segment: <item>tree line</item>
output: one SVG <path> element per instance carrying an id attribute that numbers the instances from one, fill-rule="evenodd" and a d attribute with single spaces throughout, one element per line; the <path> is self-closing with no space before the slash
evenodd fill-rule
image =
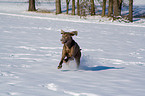
<path id="1" fill-rule="evenodd" d="M 73 15 L 85 16 L 86 14 L 95 15 L 95 11 L 96 13 L 95 8 L 96 10 L 94 0 L 66 0 L 66 14 L 68 14 L 69 10 L 69 6 L 70 2 L 72 2 L 72 6 L 71 13 Z M 121 15 L 123 0 L 101 0 L 103 1 L 102 4 L 102 12 L 101 16 L 104 17 L 104 16 L 113 17 L 115 19 L 117 19 L 120 15 L 121 17 Z M 133 22 L 133 0 L 129 0 L 129 13 L 128 18 L 130 22 Z M 60 14 L 62 13 L 61 6 L 61 0 L 55 0 L 56 14 Z M 29 0 L 29 6 L 28 11 L 36 11 L 35 2 L 35 0 Z M 107 5 L 107 1 L 108 3 L 108 14 L 105 14 L 107 9 L 106 7 Z M 97 1 L 100 2 L 100 0 Z M 77 9 L 77 13 L 76 11 Z"/>

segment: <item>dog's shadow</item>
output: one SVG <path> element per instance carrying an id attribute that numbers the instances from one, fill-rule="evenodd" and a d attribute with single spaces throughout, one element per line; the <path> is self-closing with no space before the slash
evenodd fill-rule
<path id="1" fill-rule="evenodd" d="M 121 68 L 114 67 L 102 66 L 91 67 L 85 66 L 80 66 L 79 70 L 80 68 L 80 70 L 89 71 L 100 71 L 112 69 L 124 69 L 124 67 L 119 67 Z"/>
<path id="2" fill-rule="evenodd" d="M 82 59 L 81 59 L 81 64 L 80 64 L 80 67 L 79 70 L 84 70 L 84 71 L 103 71 L 103 70 L 111 70 L 111 69 L 124 69 L 124 67 L 113 67 L 112 66 L 110 67 L 110 66 L 106 66 L 106 65 L 100 65 L 99 62 L 95 62 L 95 61 L 93 61 L 93 59 L 90 56 L 86 56 L 84 55 L 82 56 Z M 88 67 L 91 66 L 92 64 L 97 66 L 93 66 L 93 67 Z M 91 64 L 91 65 L 90 65 Z M 99 64 L 99 65 L 98 65 Z M 89 65 L 89 66 L 88 66 Z"/>

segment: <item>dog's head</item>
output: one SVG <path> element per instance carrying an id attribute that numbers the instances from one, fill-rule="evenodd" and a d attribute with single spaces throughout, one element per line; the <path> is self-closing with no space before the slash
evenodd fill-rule
<path id="1" fill-rule="evenodd" d="M 61 31 L 62 36 L 61 40 L 62 44 L 64 44 L 68 42 L 71 42 L 72 40 L 72 36 L 76 35 L 77 37 L 78 32 L 76 31 L 68 32 L 64 32 L 62 29 Z"/>

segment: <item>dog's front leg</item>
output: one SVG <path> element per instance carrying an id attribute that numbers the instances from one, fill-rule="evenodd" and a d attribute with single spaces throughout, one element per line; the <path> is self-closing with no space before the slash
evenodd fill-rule
<path id="1" fill-rule="evenodd" d="M 66 55 L 66 52 L 64 46 L 62 52 L 62 57 L 58 67 L 58 69 L 61 69 L 62 68 L 62 64 L 64 59 Z"/>
<path id="2" fill-rule="evenodd" d="M 62 67 L 63 59 L 65 58 L 62 58 L 59 64 L 58 69 L 61 69 Z"/>

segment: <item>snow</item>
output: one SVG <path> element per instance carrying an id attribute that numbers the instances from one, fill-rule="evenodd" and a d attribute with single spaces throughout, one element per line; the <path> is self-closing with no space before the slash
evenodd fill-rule
<path id="1" fill-rule="evenodd" d="M 116 22 L 118 21 L 110 22 L 107 18 L 95 17 L 88 17 L 88 19 L 81 19 L 76 16 L 46 14 L 30 12 L 26 11 L 27 7 L 27 3 L 9 3 L 0 3 L 0 96 L 144 96 L 145 92 L 145 88 L 144 84 L 145 78 L 145 47 L 144 43 L 145 39 L 145 30 L 144 19 L 141 19 L 137 22 L 132 23 Z M 75 41 L 79 44 L 82 50 L 81 66 L 78 71 L 75 67 L 75 64 L 72 60 L 69 65 L 65 64 L 63 65 L 63 69 L 59 70 L 57 68 L 61 57 L 62 45 L 60 41 L 61 36 L 60 31 L 62 29 L 66 31 L 78 30 L 78 36 L 74 36 Z M 99 22 L 101 18 L 103 22 Z"/>

